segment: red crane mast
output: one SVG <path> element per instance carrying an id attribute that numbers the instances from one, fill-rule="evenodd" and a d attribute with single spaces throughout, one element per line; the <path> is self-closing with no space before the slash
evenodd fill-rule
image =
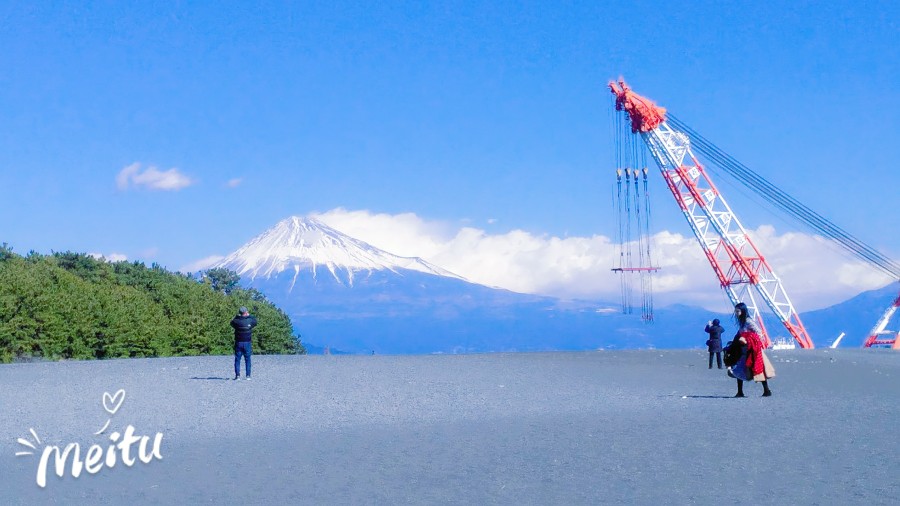
<path id="1" fill-rule="evenodd" d="M 900 332 L 887 331 L 886 327 L 891 318 L 900 306 L 900 295 L 899 295 L 887 309 L 873 328 L 864 342 L 863 347 L 868 348 L 874 346 L 889 346 L 893 349 L 900 349 Z"/>
<path id="2" fill-rule="evenodd" d="M 666 110 L 648 99 L 633 92 L 624 81 L 609 83 L 610 89 L 616 98 L 616 110 L 625 112 L 630 120 L 632 133 L 640 135 L 658 166 L 666 183 L 699 242 L 722 287 L 733 304 L 746 303 L 752 317 L 758 322 L 767 346 L 771 343 L 756 301 L 757 296 L 761 297 L 801 348 L 814 348 L 813 343 L 791 302 L 780 280 L 741 224 L 692 151 L 688 135 L 669 126 L 666 121 Z"/>

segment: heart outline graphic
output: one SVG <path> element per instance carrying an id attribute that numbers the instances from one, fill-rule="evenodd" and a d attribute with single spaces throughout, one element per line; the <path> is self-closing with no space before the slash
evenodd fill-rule
<path id="1" fill-rule="evenodd" d="M 102 402 L 104 408 L 111 416 L 115 414 L 123 402 L 125 397 L 125 389 L 120 389 L 113 395 L 109 394 L 108 392 L 104 392 Z M 107 401 L 114 406 L 111 408 L 108 406 Z"/>

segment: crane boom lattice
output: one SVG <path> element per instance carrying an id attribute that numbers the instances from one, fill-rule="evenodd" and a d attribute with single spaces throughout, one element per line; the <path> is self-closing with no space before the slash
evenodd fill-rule
<path id="1" fill-rule="evenodd" d="M 756 301 L 757 296 L 761 297 L 801 348 L 813 348 L 814 344 L 803 325 L 787 294 L 781 281 L 761 253 L 694 154 L 688 135 L 669 126 L 666 121 L 666 111 L 649 100 L 631 91 L 624 81 L 610 83 L 609 87 L 616 97 L 616 110 L 625 112 L 630 120 L 632 132 L 640 136 L 656 162 L 668 187 L 699 242 L 722 287 L 733 304 L 746 302 L 751 315 L 759 324 L 767 347 L 771 342 Z"/>
<path id="2" fill-rule="evenodd" d="M 864 342 L 863 347 L 884 346 L 889 346 L 894 349 L 900 349 L 900 331 L 897 332 L 886 330 L 887 325 L 900 306 L 900 295 L 899 295 L 887 309 L 873 328 Z"/>

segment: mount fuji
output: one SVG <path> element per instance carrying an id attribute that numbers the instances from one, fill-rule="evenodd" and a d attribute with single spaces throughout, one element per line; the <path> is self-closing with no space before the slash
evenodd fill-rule
<path id="1" fill-rule="evenodd" d="M 695 306 L 675 305 L 654 310 L 654 324 L 644 324 L 637 315 L 622 313 L 620 304 L 596 300 L 568 300 L 545 296 L 524 294 L 477 284 L 419 258 L 395 255 L 353 238 L 313 218 L 291 216 L 251 240 L 215 265 L 239 273 L 242 286 L 255 288 L 287 313 L 308 349 L 327 348 L 353 353 L 438 353 L 649 348 L 705 348 L 704 324 L 718 317 L 726 328 L 726 339 L 734 332 L 726 301 L 720 315 Z M 841 330 L 847 332 L 846 346 L 857 346 L 897 289 L 894 285 L 860 295 L 841 304 L 801 315 L 818 347 L 827 346 Z M 770 332 L 781 328 L 768 316 Z"/>
<path id="2" fill-rule="evenodd" d="M 357 272 L 369 276 L 378 271 L 388 271 L 399 275 L 403 271 L 414 271 L 433 275 L 463 279 L 458 276 L 417 258 L 400 257 L 383 251 L 368 244 L 345 235 L 317 220 L 295 216 L 283 220 L 224 259 L 219 263 L 250 279 L 279 277 L 287 272 L 293 276 L 289 292 L 293 291 L 293 286 L 302 271 L 309 271 L 317 283 L 320 275 L 324 275 L 337 284 L 352 287 Z"/>
<path id="3" fill-rule="evenodd" d="M 242 286 L 256 288 L 288 314 L 306 344 L 354 353 L 447 353 L 501 351 L 575 350 L 609 348 L 685 347 L 705 342 L 701 324 L 711 317 L 705 309 L 682 307 L 657 312 L 657 321 L 665 321 L 677 343 L 661 336 L 657 326 L 643 324 L 633 315 L 622 315 L 619 305 L 600 301 L 570 300 L 518 293 L 476 284 L 419 258 L 397 256 L 346 235 L 313 218 L 295 216 L 284 219 L 214 265 L 238 272 Z"/>

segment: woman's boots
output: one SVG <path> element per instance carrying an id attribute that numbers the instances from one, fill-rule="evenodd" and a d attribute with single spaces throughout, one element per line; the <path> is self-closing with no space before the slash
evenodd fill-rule
<path id="1" fill-rule="evenodd" d="M 743 390 L 743 381 L 739 379 L 737 381 L 737 392 L 734 397 L 738 398 L 745 397 Z M 762 384 L 764 390 L 762 396 L 767 397 L 772 396 L 772 392 L 769 387 L 767 381 L 763 381 Z"/>

